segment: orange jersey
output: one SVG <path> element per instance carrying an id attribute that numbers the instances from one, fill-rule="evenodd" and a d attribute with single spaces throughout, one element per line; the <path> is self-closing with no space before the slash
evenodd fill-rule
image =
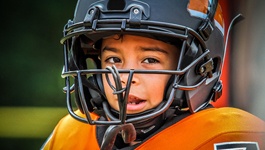
<path id="1" fill-rule="evenodd" d="M 60 121 L 55 128 L 53 132 L 49 138 L 48 139 L 43 148 L 45 150 L 95 150 L 100 149 L 100 147 L 97 143 L 96 136 L 96 126 L 83 123 L 76 120 L 69 115 L 68 115 L 63 118 Z M 92 114 L 93 119 L 97 119 L 97 116 Z M 82 115 L 80 111 L 75 112 L 79 115 Z"/>
<path id="2" fill-rule="evenodd" d="M 212 108 L 204 110 L 189 116 L 183 119 L 177 123 L 167 128 L 149 139 L 144 143 L 140 145 L 137 149 L 156 149 L 162 145 L 165 146 L 165 149 L 173 149 L 198 150 L 200 149 L 205 150 L 209 150 L 214 149 L 214 146 L 222 143 L 229 142 L 258 142 L 260 149 L 265 149 L 265 122 L 249 113 L 239 109 L 231 108 L 227 107 L 225 108 Z"/>
<path id="3" fill-rule="evenodd" d="M 144 141 L 136 147 L 131 148 L 140 150 L 145 149 L 186 149 L 184 150 L 205 149 L 209 150 L 212 149 L 218 149 L 217 146 L 228 145 L 232 145 L 238 142 L 241 147 L 247 144 L 252 144 L 257 146 L 261 149 L 265 149 L 265 122 L 249 113 L 242 110 L 228 107 L 224 108 L 210 108 L 191 115 L 183 119 L 161 131 Z M 63 149 L 94 149 L 92 150 L 100 149 L 100 146 L 97 141 L 96 134 L 96 126 L 94 126 L 82 123 L 75 120 L 68 115 L 59 122 L 48 141 L 44 146 L 44 149 L 52 149 L 56 150 Z"/>

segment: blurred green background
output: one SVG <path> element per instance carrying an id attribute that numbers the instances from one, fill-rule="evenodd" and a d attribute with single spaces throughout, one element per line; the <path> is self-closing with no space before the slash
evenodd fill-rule
<path id="1" fill-rule="evenodd" d="M 52 131 L 59 119 L 67 113 L 64 95 L 62 89 L 64 82 L 60 76 L 62 69 L 63 59 L 62 45 L 58 42 L 62 36 L 63 27 L 67 21 L 73 17 L 76 0 L 66 1 L 62 0 L 48 1 L 24 0 L 22 1 L 7 1 L 1 2 L 1 36 L 0 73 L 1 92 L 0 103 L 0 149 L 6 150 L 15 149 L 23 149 L 28 150 L 39 149 L 43 143 Z"/>

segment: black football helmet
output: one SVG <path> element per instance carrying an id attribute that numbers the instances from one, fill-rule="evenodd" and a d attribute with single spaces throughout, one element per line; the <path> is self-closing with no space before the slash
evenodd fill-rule
<path id="1" fill-rule="evenodd" d="M 64 35 L 60 42 L 64 45 L 64 65 L 62 75 L 65 79 L 66 83 L 64 90 L 66 94 L 69 113 L 76 119 L 82 122 L 99 125 L 116 125 L 128 123 L 134 124 L 136 129 L 145 127 L 157 123 L 156 119 L 160 120 L 164 118 L 166 113 L 169 109 L 178 112 L 189 110 L 192 114 L 207 106 L 211 101 L 215 101 L 221 96 L 222 88 L 222 84 L 220 80 L 220 76 L 223 63 L 224 52 L 224 23 L 221 8 L 217 0 L 78 0 L 73 20 L 69 20 L 65 26 L 63 31 Z M 101 63 L 99 59 L 100 51 L 100 43 L 101 39 L 115 34 L 127 34 L 144 36 L 169 43 L 174 44 L 178 44 L 181 50 L 176 70 L 150 70 L 116 69 L 115 66 L 106 68 L 101 68 Z M 126 107 L 130 86 L 129 81 L 124 89 L 121 85 L 119 73 L 128 73 L 128 81 L 132 80 L 133 74 L 170 74 L 171 76 L 164 94 L 164 98 L 161 104 L 155 108 L 139 114 L 126 114 Z M 109 83 L 113 90 L 113 93 L 118 95 L 120 111 L 112 110 L 107 102 L 102 81 L 104 75 L 115 80 L 115 85 Z M 85 118 L 76 114 L 72 105 L 73 96 L 79 110 L 86 116 Z M 108 118 L 105 120 L 96 120 L 91 117 L 91 113 Z"/>

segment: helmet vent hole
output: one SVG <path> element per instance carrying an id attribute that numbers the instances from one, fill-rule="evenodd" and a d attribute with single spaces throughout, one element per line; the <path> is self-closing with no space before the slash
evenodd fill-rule
<path id="1" fill-rule="evenodd" d="M 125 7 L 125 1 L 123 0 L 109 0 L 107 6 L 108 10 L 123 10 Z"/>

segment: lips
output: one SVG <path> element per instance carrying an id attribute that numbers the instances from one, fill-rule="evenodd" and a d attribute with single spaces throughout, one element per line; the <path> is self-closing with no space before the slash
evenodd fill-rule
<path id="1" fill-rule="evenodd" d="M 146 100 L 143 100 L 135 96 L 131 95 L 129 95 L 128 100 L 128 104 L 138 104 L 144 101 Z"/>
<path id="2" fill-rule="evenodd" d="M 146 104 L 146 100 L 140 98 L 133 95 L 129 95 L 127 105 L 127 111 L 135 111 L 133 112 L 138 111 L 140 111 L 144 108 Z"/>

